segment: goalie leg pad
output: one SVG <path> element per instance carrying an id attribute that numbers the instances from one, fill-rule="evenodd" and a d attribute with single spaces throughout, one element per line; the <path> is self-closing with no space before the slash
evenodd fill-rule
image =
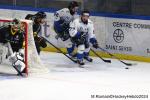
<path id="1" fill-rule="evenodd" d="M 19 55 L 21 54 L 14 52 L 16 53 L 14 53 L 10 56 L 9 60 L 12 64 L 12 65 L 17 67 L 17 69 L 21 72 L 24 70 L 25 66 L 24 62 L 24 58 Z"/>
<path id="2" fill-rule="evenodd" d="M 0 65 L 6 58 L 6 56 L 8 52 L 8 46 L 7 48 L 4 44 L 0 43 Z"/>
<path id="3" fill-rule="evenodd" d="M 25 69 L 25 65 L 24 62 L 20 61 L 22 60 L 18 60 L 12 65 L 16 66 L 17 69 L 21 72 Z"/>

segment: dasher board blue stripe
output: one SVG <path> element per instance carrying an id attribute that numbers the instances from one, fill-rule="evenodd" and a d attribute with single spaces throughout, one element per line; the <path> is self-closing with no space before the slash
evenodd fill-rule
<path id="1" fill-rule="evenodd" d="M 92 15 L 90 16 L 100 16 L 105 17 L 118 18 L 133 19 L 139 19 L 146 20 L 150 20 L 150 16 L 146 16 L 134 15 L 118 14 L 108 13 L 94 12 L 89 13 Z M 49 8 L 38 8 L 23 6 L 12 6 L 0 5 L 0 9 L 7 9 L 18 10 L 33 11 L 42 11 L 46 12 L 53 13 L 59 9 Z"/>

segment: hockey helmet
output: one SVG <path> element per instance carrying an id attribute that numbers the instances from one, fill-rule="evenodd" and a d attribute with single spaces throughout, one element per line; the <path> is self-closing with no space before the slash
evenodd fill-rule
<path id="1" fill-rule="evenodd" d="M 36 18 L 42 18 L 42 19 L 46 18 L 46 13 L 42 11 L 40 11 L 35 14 Z"/>
<path id="2" fill-rule="evenodd" d="M 88 20 L 90 15 L 90 12 L 87 10 L 83 10 L 81 13 L 81 20 L 84 24 L 88 24 Z"/>
<path id="3" fill-rule="evenodd" d="M 71 3 L 70 1 L 68 8 L 71 9 L 75 7 L 78 7 L 79 6 L 78 2 L 74 1 L 72 1 Z"/>
<path id="4" fill-rule="evenodd" d="M 90 16 L 90 14 L 89 10 L 85 9 L 81 12 L 81 16 Z"/>
<path id="5" fill-rule="evenodd" d="M 15 19 L 12 20 L 12 24 L 15 25 L 17 25 L 21 23 L 21 21 L 20 20 L 15 18 Z"/>
<path id="6" fill-rule="evenodd" d="M 15 20 L 14 18 L 10 24 L 11 26 L 11 34 L 14 35 L 18 32 L 16 31 L 21 31 L 21 21 L 20 20 L 15 18 Z"/>

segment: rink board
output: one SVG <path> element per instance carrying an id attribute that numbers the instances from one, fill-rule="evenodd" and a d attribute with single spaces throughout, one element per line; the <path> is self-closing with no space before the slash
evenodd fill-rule
<path id="1" fill-rule="evenodd" d="M 121 18 L 120 15 L 118 19 L 116 14 L 115 18 L 114 16 L 105 16 L 107 17 L 101 16 L 92 16 L 90 17 L 91 19 L 94 23 L 95 29 L 94 31 L 100 46 L 110 52 L 118 56 L 122 59 L 133 60 L 143 61 L 150 62 L 150 34 L 149 36 L 150 30 L 150 21 L 146 19 L 133 19 L 128 16 L 129 17 L 123 18 L 125 17 Z M 53 13 L 54 11 L 51 12 L 47 12 L 47 23 L 43 25 L 41 34 L 42 32 L 43 34 L 41 35 L 43 35 L 49 38 L 52 43 L 61 48 L 62 48 L 66 45 L 61 41 L 59 41 L 55 39 L 55 35 L 56 35 L 53 29 Z M 4 9 L 0 9 L 1 12 L 0 13 L 1 17 L 15 18 L 19 18 L 24 19 L 25 16 L 30 13 L 30 14 L 34 14 L 38 11 L 27 11 L 30 9 L 26 10 L 16 10 L 17 8 L 14 10 Z M 109 56 L 99 50 L 96 51 L 101 54 L 103 55 L 101 56 L 109 57 Z M 51 47 L 51 46 L 47 46 L 49 47 L 43 50 L 54 51 Z M 5 10 L 5 14 L 4 12 Z"/>
<path id="2" fill-rule="evenodd" d="M 127 55 L 123 54 L 119 54 L 115 53 L 112 55 L 116 56 L 121 59 L 130 60 L 137 61 L 150 62 L 150 58 L 149 57 L 145 57 L 133 55 L 129 55 L 125 54 Z M 97 51 L 98 54 L 103 57 L 110 58 L 112 57 L 110 56 L 106 53 L 101 51 Z M 59 52 L 59 51 L 52 47 L 50 47 L 42 49 L 45 51 L 58 52 Z M 66 50 L 66 48 L 61 48 L 61 49 L 63 52 L 67 53 Z M 90 56 L 97 56 L 91 52 L 90 51 Z"/>

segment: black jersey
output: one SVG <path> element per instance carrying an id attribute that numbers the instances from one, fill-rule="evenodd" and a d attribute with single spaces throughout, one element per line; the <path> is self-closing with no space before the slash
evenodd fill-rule
<path id="1" fill-rule="evenodd" d="M 5 43 L 9 42 L 13 50 L 14 53 L 15 51 L 18 52 L 20 48 L 21 49 L 23 47 L 24 37 L 24 33 L 23 32 L 19 32 L 19 31 L 13 35 L 12 34 L 12 30 L 10 25 L 5 27 L 4 27 L 0 29 L 0 43 Z"/>
<path id="2" fill-rule="evenodd" d="M 29 14 L 24 18 L 26 19 L 34 21 L 33 22 L 33 32 L 36 32 L 38 35 L 41 30 L 41 25 L 39 23 L 38 24 L 36 20 L 37 20 L 35 15 Z"/>
<path id="3" fill-rule="evenodd" d="M 33 22 L 33 33 L 35 45 L 37 50 L 38 54 L 40 54 L 41 48 L 39 47 L 41 47 L 45 48 L 47 45 L 44 39 L 40 36 L 39 35 L 39 34 L 41 30 L 41 26 L 39 22 L 38 23 L 38 19 L 37 14 L 33 15 L 32 14 L 28 14 L 25 18 L 26 19 L 34 21 Z"/>

